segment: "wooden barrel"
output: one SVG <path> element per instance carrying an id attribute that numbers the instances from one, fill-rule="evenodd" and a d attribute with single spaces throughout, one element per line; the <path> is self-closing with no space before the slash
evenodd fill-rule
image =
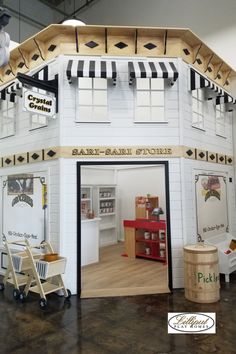
<path id="1" fill-rule="evenodd" d="M 188 245 L 184 247 L 184 270 L 185 292 L 185 296 L 188 300 L 199 303 L 212 303 L 218 301 L 220 298 L 220 285 L 219 278 L 218 255 L 218 251 L 216 247 L 212 245 L 205 245 L 200 243 L 193 245 Z"/>

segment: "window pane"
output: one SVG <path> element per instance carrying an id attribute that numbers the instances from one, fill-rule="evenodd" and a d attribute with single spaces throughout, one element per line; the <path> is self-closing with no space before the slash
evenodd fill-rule
<path id="1" fill-rule="evenodd" d="M 94 89 L 107 89 L 107 79 L 101 78 L 96 78 L 92 79 L 94 80 Z"/>
<path id="2" fill-rule="evenodd" d="M 202 101 L 204 100 L 204 93 L 202 89 L 198 89 L 197 91 L 198 95 L 198 99 Z"/>
<path id="3" fill-rule="evenodd" d="M 84 106 L 80 106 L 78 112 L 78 116 L 76 120 L 79 121 L 92 121 L 93 117 L 93 111 L 92 107 L 88 106 L 89 107 Z"/>
<path id="4" fill-rule="evenodd" d="M 32 119 L 32 123 L 37 123 L 38 121 L 38 116 L 36 115 L 32 115 L 31 118 Z"/>
<path id="5" fill-rule="evenodd" d="M 107 104 L 107 91 L 103 90 L 98 91 L 100 90 L 95 91 L 94 89 L 94 99 L 93 101 L 94 105 L 106 106 Z"/>
<path id="6" fill-rule="evenodd" d="M 203 115 L 203 103 L 200 101 L 198 101 L 198 113 L 202 115 Z"/>
<path id="7" fill-rule="evenodd" d="M 162 91 L 152 91 L 151 94 L 151 105 L 154 106 L 164 106 L 164 92 Z"/>
<path id="8" fill-rule="evenodd" d="M 203 129 L 204 129 L 204 125 L 203 121 L 202 121 L 198 123 L 198 128 Z"/>
<path id="9" fill-rule="evenodd" d="M 137 91 L 137 106 L 149 106 L 150 104 L 150 92 L 146 91 Z"/>
<path id="10" fill-rule="evenodd" d="M 150 79 L 144 78 L 137 78 L 136 81 L 136 89 L 139 90 L 149 90 L 150 88 Z"/>
<path id="11" fill-rule="evenodd" d="M 38 123 L 42 125 L 46 125 L 47 123 L 47 117 L 39 115 L 38 119 Z"/>
<path id="12" fill-rule="evenodd" d="M 151 110 L 151 120 L 154 121 L 165 121 L 164 107 L 152 107 Z"/>
<path id="13" fill-rule="evenodd" d="M 192 122 L 194 125 L 198 124 L 198 114 L 194 112 L 193 113 L 192 118 Z"/>
<path id="14" fill-rule="evenodd" d="M 136 115 L 135 120 L 138 121 L 150 121 L 150 108 L 148 107 L 137 107 L 136 111 Z"/>
<path id="15" fill-rule="evenodd" d="M 82 89 L 92 89 L 92 78 L 78 78 L 78 87 Z"/>
<path id="16" fill-rule="evenodd" d="M 15 110 L 13 109 L 8 109 L 7 114 L 8 117 L 10 118 L 14 118 L 15 112 Z"/>
<path id="17" fill-rule="evenodd" d="M 194 112 L 198 112 L 198 103 L 197 99 L 193 98 L 192 101 L 192 109 Z"/>
<path id="18" fill-rule="evenodd" d="M 151 89 L 154 90 L 164 90 L 164 79 L 160 78 L 157 79 L 156 77 L 155 79 L 151 79 Z"/>
<path id="19" fill-rule="evenodd" d="M 192 97 L 194 98 L 198 98 L 197 90 L 192 90 Z"/>
<path id="20" fill-rule="evenodd" d="M 92 105 L 92 91 L 88 90 L 79 90 L 79 104 L 82 105 Z"/>
<path id="21" fill-rule="evenodd" d="M 107 107 L 94 107 L 93 119 L 98 121 L 106 121 L 107 119 Z"/>

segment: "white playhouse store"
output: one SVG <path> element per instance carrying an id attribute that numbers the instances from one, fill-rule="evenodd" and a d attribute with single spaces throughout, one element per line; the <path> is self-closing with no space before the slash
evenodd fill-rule
<path id="1" fill-rule="evenodd" d="M 1 223 L 2 227 L 0 263 L 2 275 L 5 271 L 7 260 L 3 244 L 5 239 L 12 241 L 26 238 L 30 243 L 37 244 L 44 240 L 49 241 L 57 252 L 68 259 L 64 280 L 67 288 L 83 297 L 142 294 L 168 292 L 173 288 L 183 287 L 183 246 L 201 239 L 219 246 L 221 272 L 227 275 L 236 270 L 236 253 L 229 248 L 236 231 L 235 184 L 233 160 L 232 122 L 236 100 L 230 93 L 230 81 L 235 71 L 188 29 L 110 27 L 92 26 L 76 27 L 52 25 L 21 44 L 12 51 L 9 64 L 0 70 L 0 143 Z"/>

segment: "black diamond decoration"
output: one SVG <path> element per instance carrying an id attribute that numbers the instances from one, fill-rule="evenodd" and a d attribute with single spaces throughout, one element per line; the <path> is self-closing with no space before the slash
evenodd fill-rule
<path id="1" fill-rule="evenodd" d="M 11 161 L 8 157 L 5 161 L 6 164 L 10 164 L 12 161 L 12 159 Z"/>
<path id="2" fill-rule="evenodd" d="M 39 157 L 40 156 L 36 153 L 34 153 L 31 157 L 35 160 L 37 160 Z"/>
<path id="3" fill-rule="evenodd" d="M 229 81 L 227 80 L 225 84 L 228 86 L 229 85 Z"/>
<path id="4" fill-rule="evenodd" d="M 219 73 L 217 76 L 218 79 L 221 79 L 221 75 Z"/>
<path id="5" fill-rule="evenodd" d="M 93 41 L 92 41 L 85 43 L 86 46 L 92 49 L 98 46 L 99 46 L 99 44 Z"/>
<path id="6" fill-rule="evenodd" d="M 224 161 L 224 157 L 222 156 L 218 159 L 222 162 Z"/>
<path id="7" fill-rule="evenodd" d="M 150 42 L 144 45 L 144 46 L 146 49 L 151 50 L 157 47 L 156 45 Z"/>
<path id="8" fill-rule="evenodd" d="M 199 157 L 202 158 L 206 157 L 205 156 L 205 155 L 202 151 L 200 154 L 199 152 Z"/>
<path id="9" fill-rule="evenodd" d="M 38 54 L 34 54 L 31 59 L 35 61 L 39 58 L 39 55 Z"/>
<path id="10" fill-rule="evenodd" d="M 24 62 L 20 62 L 18 65 L 19 68 L 21 68 L 25 65 Z"/>
<path id="11" fill-rule="evenodd" d="M 49 157 L 53 157 L 56 153 L 55 151 L 51 150 L 50 149 L 47 153 L 47 154 Z"/>
<path id="12" fill-rule="evenodd" d="M 116 47 L 120 49 L 123 49 L 128 46 L 128 45 L 123 42 L 119 42 L 115 44 Z"/>
<path id="13" fill-rule="evenodd" d="M 209 156 L 211 160 L 214 160 L 215 159 L 215 155 L 212 154 Z"/>
<path id="14" fill-rule="evenodd" d="M 186 150 L 187 155 L 189 156 L 193 155 L 193 151 L 192 150 L 188 150 L 187 152 Z"/>
<path id="15" fill-rule="evenodd" d="M 207 68 L 208 72 L 212 72 L 212 68 L 210 67 Z"/>
<path id="16" fill-rule="evenodd" d="M 52 51 L 51 52 L 55 50 L 56 46 L 56 45 L 51 44 L 48 49 L 48 51 Z"/>
<path id="17" fill-rule="evenodd" d="M 229 163 L 232 163 L 233 160 L 230 158 L 228 160 Z"/>
<path id="18" fill-rule="evenodd" d="M 10 75 L 12 71 L 9 69 L 5 72 L 6 75 Z"/>
<path id="19" fill-rule="evenodd" d="M 199 65 L 203 64 L 202 63 L 202 62 L 200 58 L 199 58 L 197 59 L 196 60 Z"/>
<path id="20" fill-rule="evenodd" d="M 16 159 L 20 162 L 22 162 L 26 159 L 24 157 L 20 156 Z"/>
<path id="21" fill-rule="evenodd" d="M 186 55 L 190 55 L 190 53 L 188 49 L 186 48 L 184 48 L 183 51 L 185 54 Z"/>

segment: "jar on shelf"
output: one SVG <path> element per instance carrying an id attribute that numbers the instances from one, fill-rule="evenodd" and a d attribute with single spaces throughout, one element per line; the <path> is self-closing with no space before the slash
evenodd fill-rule
<path id="1" fill-rule="evenodd" d="M 150 240 L 150 232 L 144 232 L 144 239 L 148 240 L 149 238 Z"/>

